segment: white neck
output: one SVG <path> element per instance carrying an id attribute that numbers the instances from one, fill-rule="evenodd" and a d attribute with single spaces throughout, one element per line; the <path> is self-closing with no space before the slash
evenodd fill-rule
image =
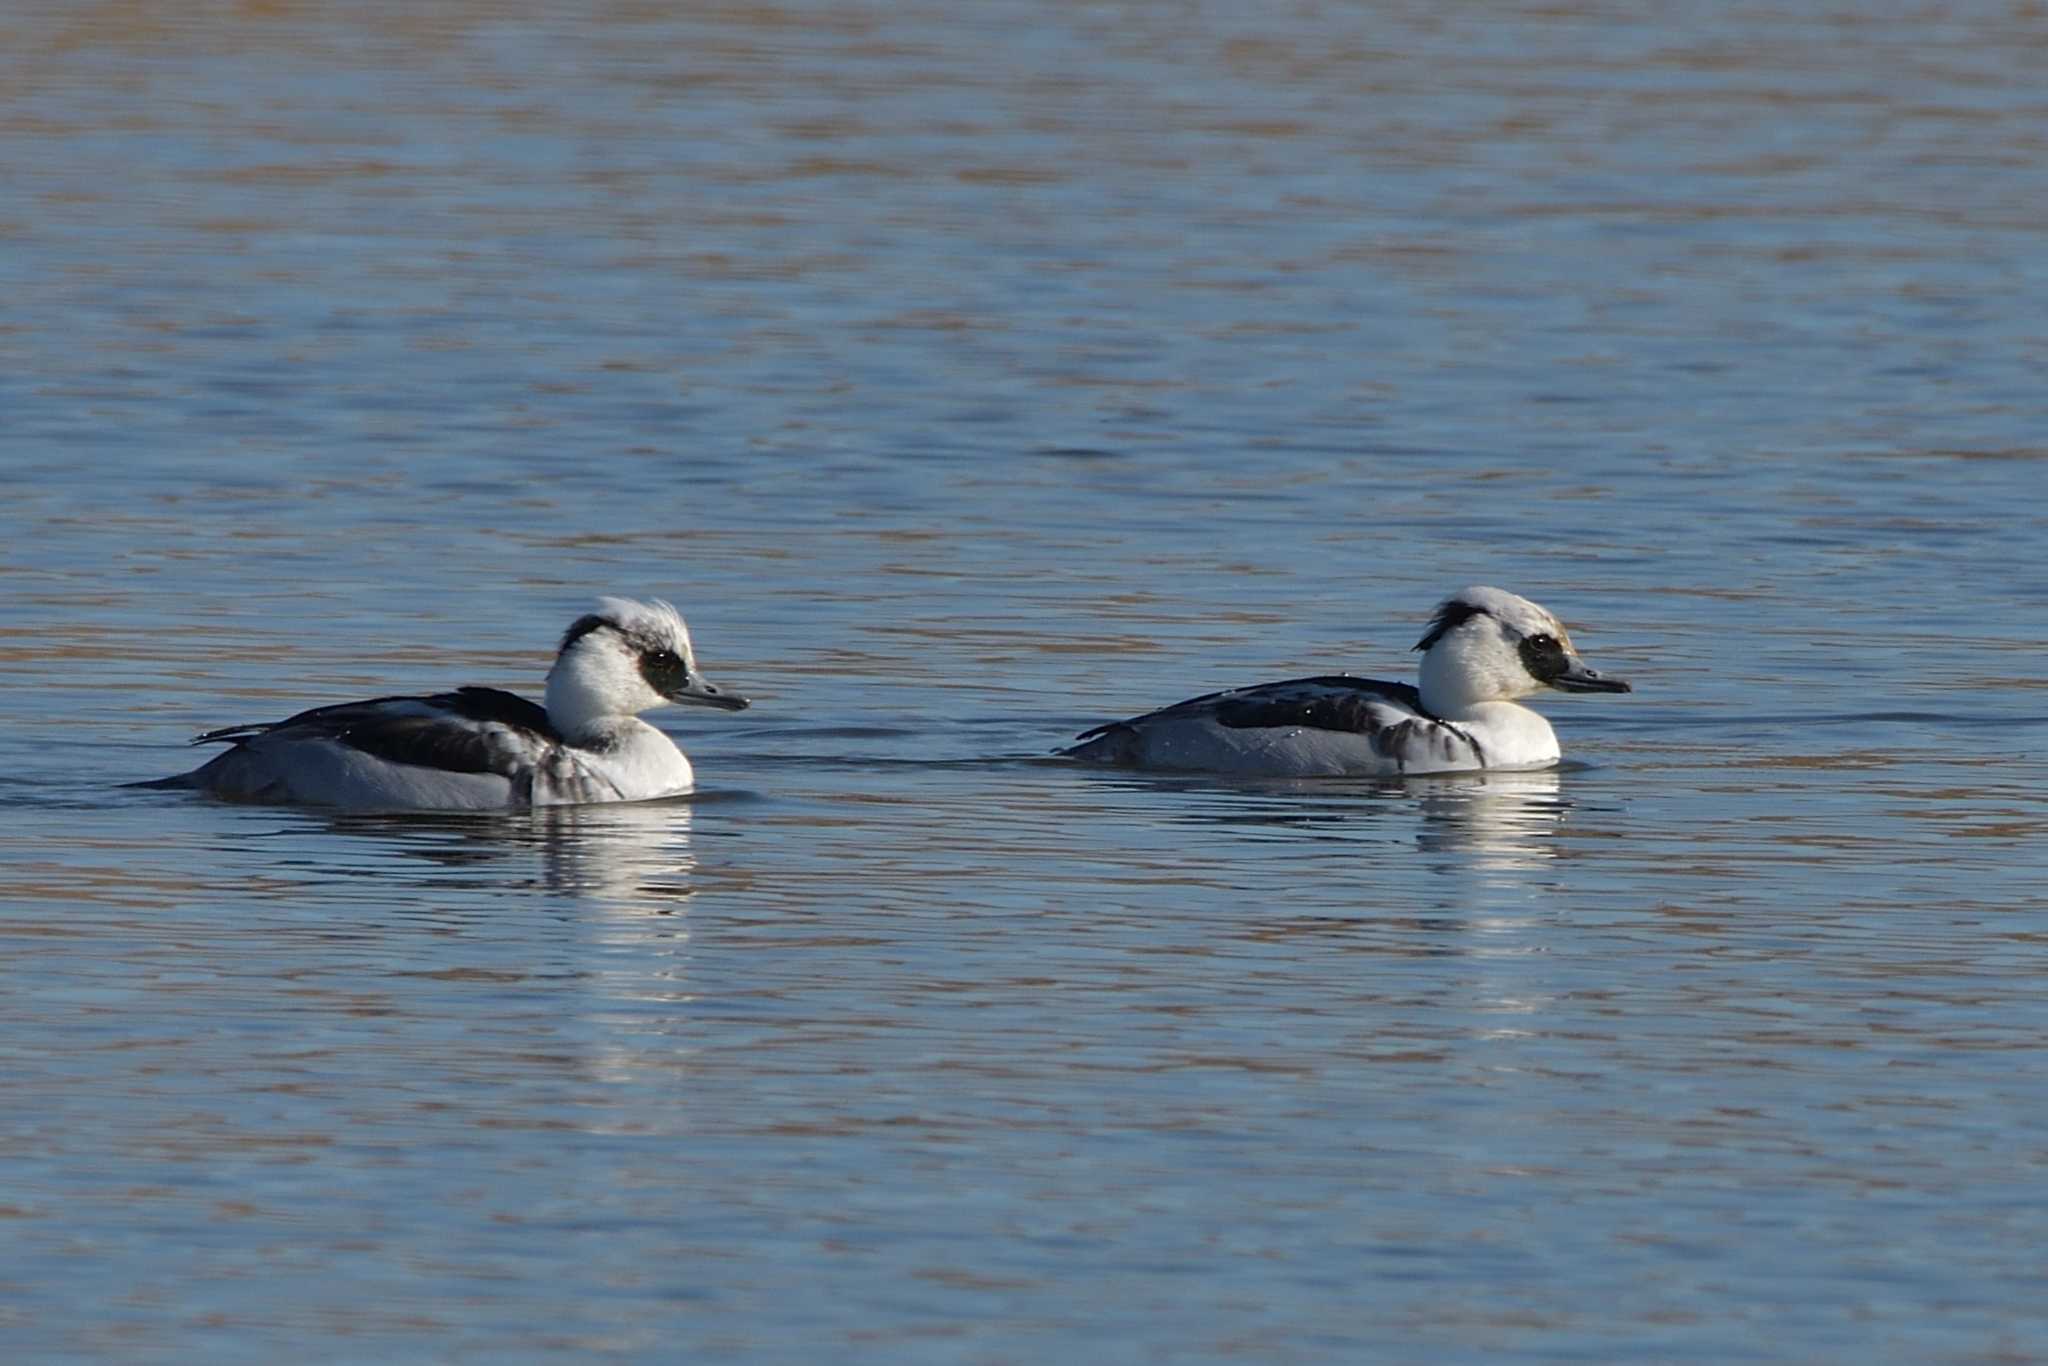
<path id="1" fill-rule="evenodd" d="M 1482 747 L 1488 768 L 1541 768 L 1555 763 L 1561 755 L 1554 731 L 1545 717 L 1514 700 L 1538 687 L 1516 660 L 1481 632 L 1468 630 L 1451 634 L 1424 654 L 1419 673 L 1419 691 L 1424 709 L 1466 730 Z"/>
<path id="2" fill-rule="evenodd" d="M 1471 716 L 1475 707 L 1524 695 L 1534 686 L 1525 673 L 1501 660 L 1498 651 L 1485 650 L 1464 637 L 1451 637 L 1424 654 L 1419 671 L 1419 690 L 1424 708 L 1443 719 L 1458 720 Z"/>
<path id="3" fill-rule="evenodd" d="M 636 712 L 663 699 L 656 696 L 626 696 L 632 684 L 622 660 L 615 664 L 598 654 L 597 645 L 588 645 L 560 656 L 547 674 L 547 719 L 569 743 L 587 748 L 601 748 L 632 724 Z"/>
<path id="4" fill-rule="evenodd" d="M 560 734 L 572 744 L 584 747 L 601 746 L 608 743 L 621 726 L 635 719 L 623 711 L 614 690 L 606 686 L 588 669 L 571 667 L 566 659 L 558 662 L 548 675 L 544 703 L 550 722 Z"/>

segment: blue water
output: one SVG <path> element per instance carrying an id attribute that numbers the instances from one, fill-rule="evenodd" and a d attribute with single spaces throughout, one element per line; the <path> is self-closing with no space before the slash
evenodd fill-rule
<path id="1" fill-rule="evenodd" d="M 32 7 L 0 22 L 9 94 L 0 143 L 0 799 L 0 1343 L 12 1360 L 325 1360 L 1976 1360 L 2034 1352 L 2048 1118 L 2048 718 L 2042 366 L 2048 353 L 2039 14 L 1972 4 L 1912 15 L 1586 7 L 830 6 L 554 12 Z M 193 732 L 331 700 L 476 681 L 536 693 L 554 638 L 601 591 L 674 598 L 708 674 L 756 700 L 744 715 L 662 714 L 700 772 L 692 800 L 454 820 L 241 807 L 116 785 L 189 767 Z M 1088 771 L 1044 757 L 1081 727 L 1221 686 L 1340 669 L 1403 679 L 1433 603 L 1474 581 L 1536 597 L 1634 694 L 1546 702 L 1569 759 L 1557 773 L 1410 782 L 1229 784 Z"/>

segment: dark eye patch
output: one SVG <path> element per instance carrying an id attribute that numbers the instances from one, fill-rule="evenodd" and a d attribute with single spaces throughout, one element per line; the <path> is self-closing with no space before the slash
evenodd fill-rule
<path id="1" fill-rule="evenodd" d="M 1517 646 L 1522 662 L 1530 674 L 1540 682 L 1549 683 L 1566 672 L 1569 667 L 1569 658 L 1562 644 L 1555 636 L 1545 633 L 1523 637 Z"/>
<path id="2" fill-rule="evenodd" d="M 689 675 L 688 665 L 674 652 L 666 648 L 642 652 L 639 661 L 642 674 L 651 687 L 666 696 L 673 694 L 687 684 Z"/>

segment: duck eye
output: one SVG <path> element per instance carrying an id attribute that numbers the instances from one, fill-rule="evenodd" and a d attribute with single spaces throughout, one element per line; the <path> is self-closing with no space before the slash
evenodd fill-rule
<path id="1" fill-rule="evenodd" d="M 668 649 L 647 650 L 640 656 L 640 673 L 657 692 L 672 695 L 675 690 L 687 686 L 689 679 L 689 666 L 675 651 Z"/>
<path id="2" fill-rule="evenodd" d="M 1569 658 L 1563 646 L 1555 636 L 1548 633 L 1540 633 L 1524 637 L 1519 643 L 1519 654 L 1525 669 L 1540 682 L 1547 683 L 1563 674 L 1569 667 Z"/>

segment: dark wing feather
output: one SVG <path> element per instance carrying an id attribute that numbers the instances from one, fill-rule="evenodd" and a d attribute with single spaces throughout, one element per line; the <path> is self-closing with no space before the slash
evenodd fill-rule
<path id="1" fill-rule="evenodd" d="M 1404 767 L 1418 744 L 1432 746 L 1447 760 L 1466 748 L 1480 767 L 1487 765 L 1481 748 L 1464 729 L 1434 716 L 1423 707 L 1418 689 L 1408 684 L 1338 675 L 1304 678 L 1203 695 L 1145 715 L 1095 727 L 1078 737 L 1096 757 L 1109 745 L 1111 762 L 1137 762 L 1140 729 L 1157 722 L 1208 717 L 1224 727 L 1235 729 L 1311 729 L 1365 736 L 1375 751 Z"/>
<path id="2" fill-rule="evenodd" d="M 1303 726 L 1370 734 L 1381 725 L 1370 714 L 1370 704 L 1377 700 L 1394 703 L 1426 718 L 1417 688 L 1408 684 L 1339 675 L 1297 679 L 1205 694 L 1144 715 L 1098 726 L 1076 737 L 1082 741 L 1122 727 L 1212 714 L 1220 724 L 1235 728 Z"/>
<path id="3" fill-rule="evenodd" d="M 1139 716 L 1105 723 L 1081 732 L 1075 739 L 1082 741 L 1107 734 L 1112 731 L 1165 717 L 1191 714 L 1198 711 L 1205 705 L 1228 694 L 1225 692 L 1215 692 L 1194 698 Z"/>
<path id="4" fill-rule="evenodd" d="M 455 692 L 422 696 L 392 696 L 310 709 L 279 722 L 228 727 L 202 735 L 194 742 L 222 741 L 240 745 L 265 737 L 330 740 L 391 762 L 462 773 L 495 773 L 516 779 L 523 770 L 518 746 L 506 746 L 503 733 L 485 728 L 491 722 L 543 742 L 560 743 L 561 737 L 550 724 L 544 708 L 514 694 L 484 687 L 465 687 Z"/>
<path id="5" fill-rule="evenodd" d="M 1219 724 L 1227 727 L 1313 729 L 1356 734 L 1367 738 L 1375 751 L 1405 768 L 1422 746 L 1433 749 L 1438 760 L 1455 760 L 1464 749 L 1482 769 L 1487 763 L 1480 745 L 1462 728 L 1434 716 L 1423 707 L 1418 690 L 1412 685 L 1344 676 L 1325 676 L 1261 686 L 1221 695 L 1209 705 Z"/>
<path id="6" fill-rule="evenodd" d="M 552 725 L 544 707 L 525 698 L 502 690 L 477 686 L 464 686 L 452 694 L 441 694 L 427 700 L 449 706 L 467 719 L 479 721 L 495 721 L 513 728 L 531 732 L 558 743 L 562 738 Z"/>
<path id="7" fill-rule="evenodd" d="M 1386 725 L 1381 706 L 1390 702 L 1409 712 L 1423 715 L 1418 691 L 1410 685 L 1342 676 L 1324 676 L 1259 686 L 1224 695 L 1212 705 L 1219 724 L 1233 728 L 1300 727 L 1372 735 Z"/>

